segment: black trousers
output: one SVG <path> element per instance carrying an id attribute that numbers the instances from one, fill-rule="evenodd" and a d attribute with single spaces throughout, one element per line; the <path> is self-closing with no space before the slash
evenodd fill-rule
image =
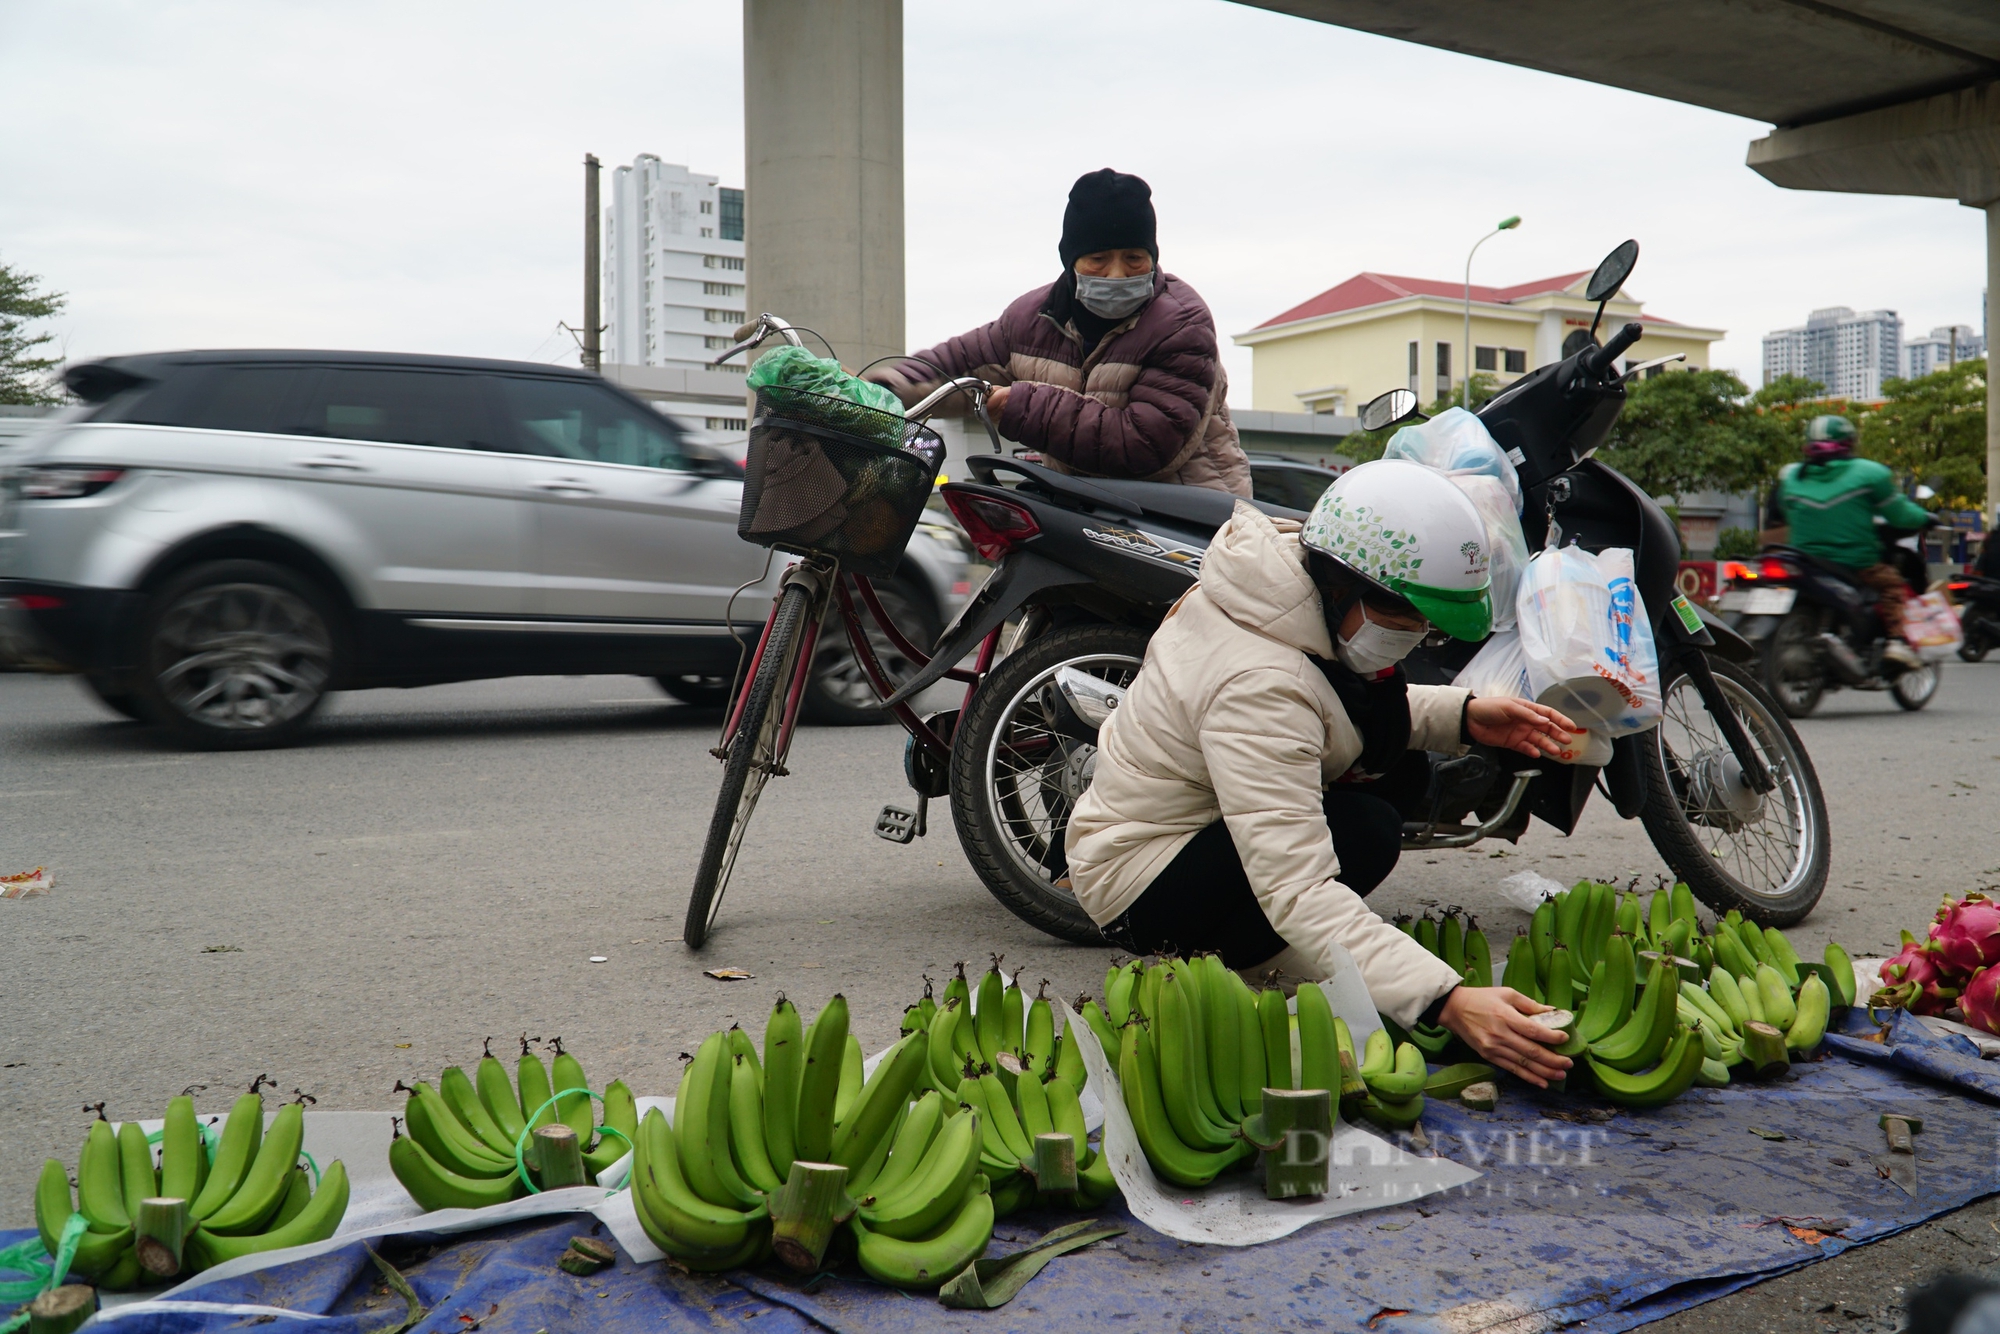
<path id="1" fill-rule="evenodd" d="M 1225 821 L 1218 820 L 1194 836 L 1124 914 L 1103 929 L 1108 941 L 1134 954 L 1216 952 L 1231 969 L 1252 968 L 1287 949 L 1287 943 L 1271 925 L 1253 891 Z M 1343 884 L 1364 896 L 1390 875 L 1400 857 L 1403 816 L 1397 805 L 1366 785 L 1335 785 L 1326 792 L 1323 804 Z"/>

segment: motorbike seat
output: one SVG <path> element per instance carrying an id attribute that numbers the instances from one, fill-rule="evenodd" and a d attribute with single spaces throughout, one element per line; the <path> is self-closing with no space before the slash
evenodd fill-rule
<path id="1" fill-rule="evenodd" d="M 1207 488 L 1149 481 L 1073 476 L 1020 458 L 974 454 L 968 460 L 969 468 L 984 481 L 995 472 L 1012 472 L 1024 478 L 1027 483 L 1058 498 L 1069 498 L 1100 509 L 1107 508 L 1136 517 L 1152 517 L 1208 536 L 1229 520 L 1239 497 Z M 1246 501 L 1270 516 L 1304 522 L 1305 512 L 1254 500 Z"/>

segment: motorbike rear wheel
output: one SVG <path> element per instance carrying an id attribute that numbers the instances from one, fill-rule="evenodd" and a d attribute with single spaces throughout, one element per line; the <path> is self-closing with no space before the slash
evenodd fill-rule
<path id="1" fill-rule="evenodd" d="M 1733 908 L 1759 923 L 1788 927 L 1809 915 L 1824 891 L 1829 865 L 1829 826 L 1824 796 L 1806 749 L 1778 705 L 1748 673 L 1728 662 L 1710 660 L 1717 685 L 1777 786 L 1762 795 L 1742 783 L 1740 766 L 1691 678 L 1674 665 L 1662 683 L 1663 717 L 1640 750 L 1648 789 L 1640 817 L 1656 849 L 1698 898 L 1719 914 Z"/>
<path id="2" fill-rule="evenodd" d="M 1138 675 L 1149 635 L 1132 627 L 1086 625 L 1044 634 L 1009 655 L 982 682 L 954 735 L 949 799 L 961 843 L 977 875 L 1003 906 L 1038 929 L 1076 944 L 1102 944 L 1102 935 L 1069 888 L 1064 842 L 1070 812 L 1090 781 L 1097 748 L 1094 740 L 1075 734 L 1055 679 L 1066 666 L 1125 688 Z"/>
<path id="3" fill-rule="evenodd" d="M 1977 663 L 1983 661 L 1989 650 L 1990 644 L 1984 624 L 1972 618 L 1967 618 L 1967 623 L 1964 627 L 1964 639 L 1957 651 L 1959 658 L 1968 663 Z"/>
<path id="4" fill-rule="evenodd" d="M 1790 718 L 1803 718 L 1811 715 L 1821 702 L 1825 689 L 1825 666 L 1815 641 L 1818 631 L 1817 617 L 1809 611 L 1799 610 L 1789 614 L 1775 627 L 1765 645 L 1760 666 L 1763 687 Z"/>

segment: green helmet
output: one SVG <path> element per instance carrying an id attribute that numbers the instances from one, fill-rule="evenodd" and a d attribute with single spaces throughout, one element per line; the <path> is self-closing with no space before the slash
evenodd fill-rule
<path id="1" fill-rule="evenodd" d="M 1812 418 L 1807 427 L 1804 455 L 1806 463 L 1822 463 L 1851 456 L 1855 450 L 1856 432 L 1850 419 L 1839 415 L 1822 415 Z"/>
<path id="2" fill-rule="evenodd" d="M 1302 545 L 1333 560 L 1366 583 L 1411 604 L 1435 626 L 1453 637 L 1473 641 L 1485 639 L 1492 627 L 1488 538 L 1483 518 L 1462 491 L 1441 472 L 1414 462 L 1384 459 L 1352 467 L 1317 501 L 1300 534 Z"/>

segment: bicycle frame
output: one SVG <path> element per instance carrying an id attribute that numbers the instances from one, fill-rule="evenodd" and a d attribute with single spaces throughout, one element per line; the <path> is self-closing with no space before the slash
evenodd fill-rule
<path id="1" fill-rule="evenodd" d="M 858 662 L 880 700 L 888 700 L 897 690 L 879 661 L 848 586 L 852 583 L 867 613 L 891 644 L 921 669 L 930 665 L 930 657 L 913 643 L 890 618 L 869 578 L 856 574 L 843 575 L 835 563 L 807 557 L 787 570 L 780 584 L 780 597 L 787 586 L 805 586 L 811 594 L 811 615 L 786 692 L 772 772 L 774 777 L 787 775 L 785 760 L 795 731 L 821 625 L 830 602 L 837 601 L 842 622 Z M 771 620 L 768 616 L 761 637 L 741 676 L 742 684 L 731 705 L 720 741 L 712 754 L 725 755 L 736 737 L 750 681 L 754 679 L 769 640 Z M 890 713 L 940 764 L 949 762 L 952 737 L 938 733 L 906 702 L 889 706 Z M 973 670 L 951 667 L 943 677 L 967 684 L 961 713 L 992 666 L 1000 632 L 997 627 L 982 640 Z M 773 617 L 779 602 L 773 598 Z"/>

